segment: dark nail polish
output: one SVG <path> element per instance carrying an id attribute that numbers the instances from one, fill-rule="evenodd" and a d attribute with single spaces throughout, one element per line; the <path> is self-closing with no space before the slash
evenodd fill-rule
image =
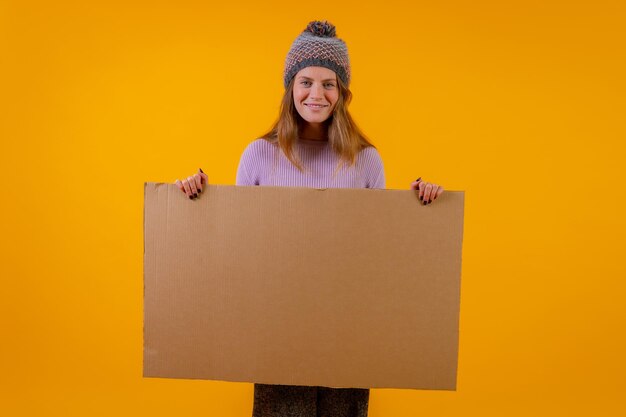
<path id="1" fill-rule="evenodd" d="M 189 196 L 189 199 L 193 199 L 193 197 L 191 196 Z"/>
<path id="2" fill-rule="evenodd" d="M 423 200 L 423 196 L 418 197 L 420 198 L 420 201 Z"/>
<path id="3" fill-rule="evenodd" d="M 202 192 L 201 191 L 199 188 L 197 191 L 198 194 Z"/>
<path id="4" fill-rule="evenodd" d="M 194 196 L 192 197 L 197 198 L 197 193 L 194 193 Z"/>
<path id="5" fill-rule="evenodd" d="M 199 169 L 201 173 L 204 173 L 202 169 L 200 167 Z"/>

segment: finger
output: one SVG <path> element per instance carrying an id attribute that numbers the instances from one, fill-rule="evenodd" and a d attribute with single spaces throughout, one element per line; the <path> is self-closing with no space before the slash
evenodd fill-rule
<path id="1" fill-rule="evenodd" d="M 425 183 L 424 181 L 420 181 L 418 185 L 418 189 L 419 191 L 418 195 L 421 202 L 423 200 L 425 187 Z"/>
<path id="2" fill-rule="evenodd" d="M 193 176 L 189 176 L 187 179 L 190 190 L 190 194 L 194 199 L 197 198 L 197 188 L 195 184 L 195 180 Z"/>
<path id="3" fill-rule="evenodd" d="M 433 198 L 434 199 L 438 198 L 443 192 L 444 190 L 442 186 L 437 186 L 437 189 L 435 194 Z"/>
<path id="4" fill-rule="evenodd" d="M 179 179 L 177 179 L 175 180 L 175 184 L 183 193 L 185 192 L 184 187 L 182 183 Z"/>
<path id="5" fill-rule="evenodd" d="M 437 192 L 439 187 L 437 184 L 431 184 L 432 186 L 432 191 L 431 189 L 429 204 L 433 202 L 437 196 Z"/>
<path id="6" fill-rule="evenodd" d="M 195 189 L 196 193 L 200 193 L 202 189 L 201 181 L 201 177 L 200 174 L 195 174 L 192 178 L 194 179 Z"/>
<path id="7" fill-rule="evenodd" d="M 432 184 L 433 187 L 431 193 L 431 197 L 430 202 L 434 201 L 436 199 L 437 195 L 437 194 L 439 187 L 437 184 Z"/>
<path id="8" fill-rule="evenodd" d="M 431 201 L 431 193 L 433 188 L 432 184 L 428 183 L 427 183 L 425 187 L 424 194 L 424 198 L 423 200 L 424 204 L 429 204 Z"/>
<path id="9" fill-rule="evenodd" d="M 421 181 L 421 177 L 411 183 L 410 186 L 412 190 L 418 190 L 419 188 L 419 184 Z"/>
<path id="10" fill-rule="evenodd" d="M 202 184 L 208 184 L 208 176 L 200 167 L 199 169 L 199 173 L 202 179 Z"/>
<path id="11" fill-rule="evenodd" d="M 186 179 L 182 181 L 184 188 L 185 192 L 189 199 L 193 199 L 193 194 L 191 191 L 191 187 L 190 187 L 188 179 Z"/>

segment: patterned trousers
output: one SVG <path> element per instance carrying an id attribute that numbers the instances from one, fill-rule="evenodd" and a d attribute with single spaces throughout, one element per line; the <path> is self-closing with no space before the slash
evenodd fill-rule
<path id="1" fill-rule="evenodd" d="M 254 391 L 253 417 L 367 417 L 368 411 L 369 389 L 354 389 L 280 385 L 255 384 Z"/>

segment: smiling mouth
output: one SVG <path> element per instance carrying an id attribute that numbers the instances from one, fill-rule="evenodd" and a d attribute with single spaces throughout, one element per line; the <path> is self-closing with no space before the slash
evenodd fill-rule
<path id="1" fill-rule="evenodd" d="M 324 108 L 329 106 L 327 105 L 322 105 L 312 104 L 304 103 L 305 106 L 315 109 L 319 109 Z"/>

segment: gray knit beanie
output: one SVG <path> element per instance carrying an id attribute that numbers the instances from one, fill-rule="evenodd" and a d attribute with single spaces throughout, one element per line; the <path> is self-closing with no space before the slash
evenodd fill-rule
<path id="1" fill-rule="evenodd" d="M 347 47 L 344 41 L 336 37 L 336 33 L 335 26 L 326 21 L 313 21 L 308 24 L 306 29 L 299 35 L 293 43 L 290 50 L 287 55 L 284 72 L 284 85 L 286 89 L 293 76 L 302 69 L 311 66 L 318 66 L 325 67 L 334 71 L 347 87 L 350 81 L 350 67 Z"/>

